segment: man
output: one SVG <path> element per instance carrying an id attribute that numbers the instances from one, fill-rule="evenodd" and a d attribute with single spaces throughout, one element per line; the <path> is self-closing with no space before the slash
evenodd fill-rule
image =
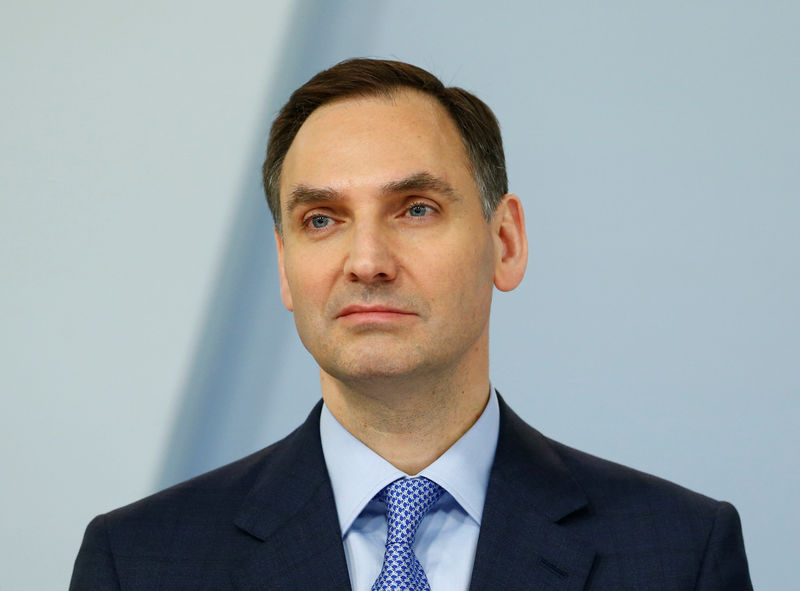
<path id="1" fill-rule="evenodd" d="M 90 524 L 77 559 L 71 590 L 119 589 L 394 589 L 703 590 L 734 591 L 751 589 L 738 516 L 731 505 L 715 501 L 653 477 L 587 455 L 546 439 L 516 416 L 490 387 L 488 357 L 489 314 L 493 287 L 510 291 L 521 282 L 528 257 L 522 202 L 508 191 L 499 127 L 490 110 L 477 98 L 405 63 L 351 59 L 317 75 L 294 93 L 273 124 L 263 171 L 268 202 L 274 216 L 282 301 L 293 312 L 299 336 L 319 365 L 322 399 L 304 424 L 285 439 L 249 457 L 98 518 Z"/>

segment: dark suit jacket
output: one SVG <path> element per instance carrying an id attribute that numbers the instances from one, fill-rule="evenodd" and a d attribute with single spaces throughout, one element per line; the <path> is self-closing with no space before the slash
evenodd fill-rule
<path id="1" fill-rule="evenodd" d="M 523 422 L 501 400 L 499 442 L 491 472 L 470 590 L 608 591 L 743 591 L 751 589 L 739 520 L 734 508 L 648 475 L 584 454 L 548 439 Z M 319 404 L 301 426 L 282 441 L 241 460 L 94 519 L 88 527 L 74 569 L 70 591 L 297 590 L 345 590 L 350 588 L 340 529 L 319 438 Z"/>

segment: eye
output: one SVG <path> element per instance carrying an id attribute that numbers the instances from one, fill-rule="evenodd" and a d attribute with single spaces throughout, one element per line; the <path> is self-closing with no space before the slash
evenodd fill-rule
<path id="1" fill-rule="evenodd" d="M 312 216 L 306 220 L 305 224 L 314 229 L 322 229 L 328 226 L 332 223 L 332 219 L 328 216 L 322 215 L 317 214 Z"/>
<path id="2" fill-rule="evenodd" d="M 425 204 L 417 203 L 419 204 L 413 204 L 408 210 L 408 214 L 412 217 L 423 217 L 432 211 L 431 207 Z"/>

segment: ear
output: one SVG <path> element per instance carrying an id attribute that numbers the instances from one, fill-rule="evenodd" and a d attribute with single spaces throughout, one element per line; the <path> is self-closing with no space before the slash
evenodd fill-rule
<path id="1" fill-rule="evenodd" d="M 528 246 L 523 209 L 520 198 L 513 194 L 506 194 L 496 209 L 491 222 L 492 233 L 495 244 L 495 261 L 494 284 L 500 291 L 510 291 L 517 287 L 524 276 L 528 257 Z"/>
<path id="2" fill-rule="evenodd" d="M 274 230 L 276 245 L 280 283 L 281 298 L 285 307 L 290 311 L 293 311 L 293 306 L 291 293 L 286 275 L 285 264 L 283 240 L 276 226 Z"/>

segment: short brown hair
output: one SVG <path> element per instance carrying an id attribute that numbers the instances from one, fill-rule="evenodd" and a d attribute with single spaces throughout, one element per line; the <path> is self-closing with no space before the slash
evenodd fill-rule
<path id="1" fill-rule="evenodd" d="M 484 216 L 489 220 L 508 189 L 504 153 L 499 125 L 491 109 L 476 96 L 458 87 L 447 87 L 435 76 L 423 69 L 403 62 L 360 58 L 347 60 L 317 74 L 293 93 L 273 122 L 269 137 L 265 162 L 262 167 L 263 182 L 268 203 L 277 229 L 281 232 L 280 179 L 284 158 L 301 126 L 313 111 L 324 104 L 343 98 L 378 96 L 392 97 L 398 90 L 408 88 L 420 91 L 436 99 L 450 114 L 461 136 L 469 161 L 472 174 L 479 188 Z"/>

